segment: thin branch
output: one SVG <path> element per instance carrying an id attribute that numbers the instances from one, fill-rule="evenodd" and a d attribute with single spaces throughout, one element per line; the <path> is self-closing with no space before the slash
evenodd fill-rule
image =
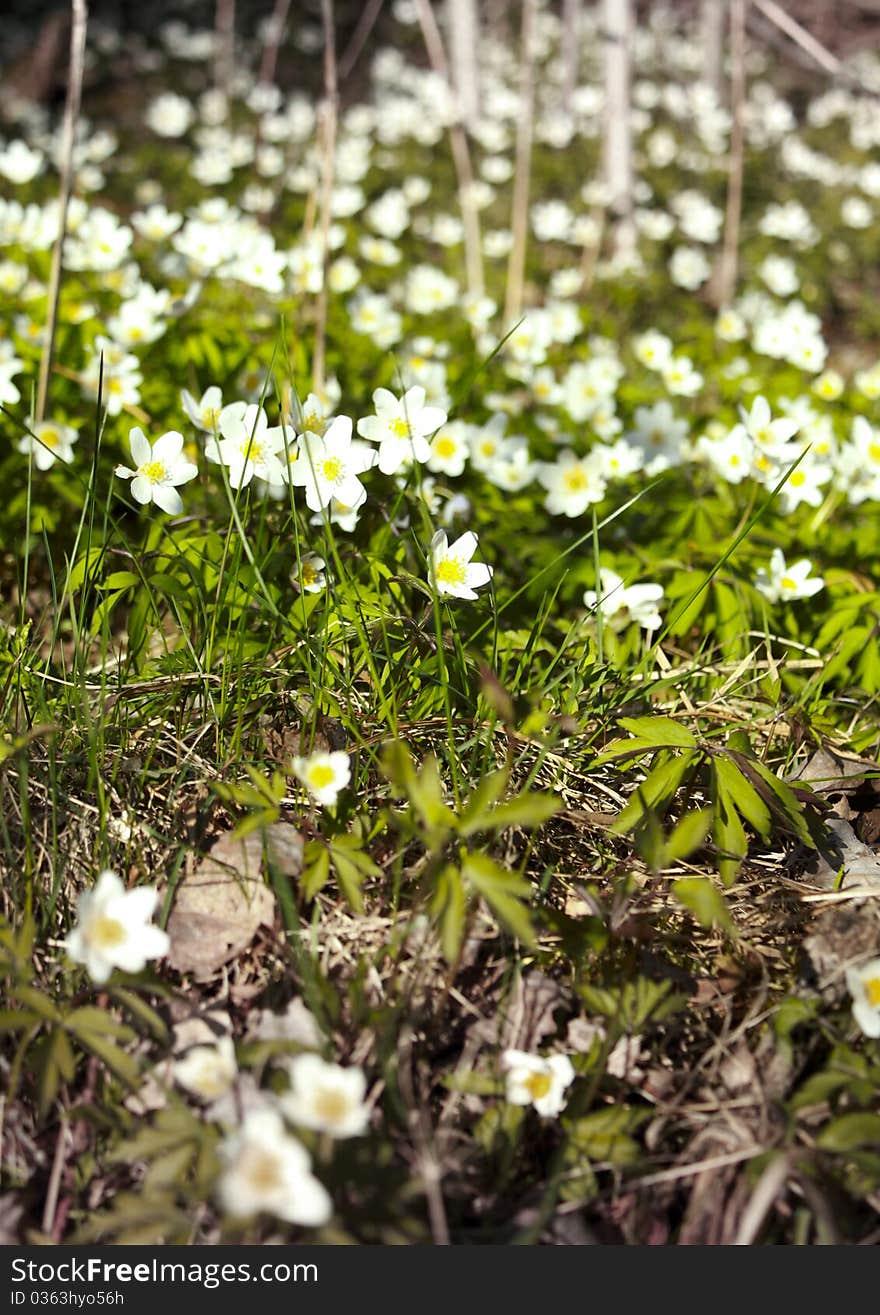
<path id="1" fill-rule="evenodd" d="M 268 32 L 262 55 L 259 73 L 259 83 L 264 86 L 274 85 L 276 76 L 278 56 L 285 31 L 290 8 L 291 0 L 275 0 L 275 5 L 270 19 Z"/>
<path id="2" fill-rule="evenodd" d="M 328 300 L 329 253 L 329 233 L 335 164 L 335 154 L 338 101 L 338 91 L 333 0 L 321 0 L 321 12 L 324 35 L 324 101 L 322 111 L 322 164 L 320 233 L 321 237 L 322 281 L 317 303 L 313 368 L 313 389 L 319 395 L 323 392 L 325 371 L 326 335 Z"/>
<path id="3" fill-rule="evenodd" d="M 348 45 L 340 58 L 338 71 L 340 81 L 344 82 L 354 67 L 366 43 L 383 7 L 383 0 L 368 0 L 361 11 L 359 19 Z"/>
<path id="4" fill-rule="evenodd" d="M 607 210 L 610 222 L 612 254 L 625 261 L 633 255 L 636 247 L 636 233 L 633 215 L 633 170 L 631 116 L 631 68 L 632 14 L 630 0 L 604 0 L 605 82 L 605 100 L 603 146 L 603 174 L 608 187 Z"/>
<path id="5" fill-rule="evenodd" d="M 484 289 L 481 243 L 478 213 L 474 198 L 474 177 L 467 137 L 460 119 L 456 117 L 449 126 L 450 142 L 457 179 L 459 203 L 464 229 L 466 272 L 469 295 L 482 296 Z M 451 91 L 449 68 L 441 35 L 429 0 L 415 0 L 416 9 L 430 63 L 435 72 L 444 78 Z"/>
<path id="6" fill-rule="evenodd" d="M 728 164 L 728 184 L 723 246 L 714 282 L 714 299 L 719 307 L 729 304 L 736 286 L 742 203 L 745 144 L 745 112 L 746 90 L 745 51 L 746 12 L 747 0 L 731 0 L 730 19 L 731 99 L 733 118 Z"/>
<path id="7" fill-rule="evenodd" d="M 76 125 L 79 113 L 84 70 L 86 33 L 88 16 L 87 0 L 72 0 L 72 18 L 69 75 L 62 130 L 58 232 L 53 248 L 47 295 L 48 302 L 46 339 L 40 364 L 34 420 L 38 425 L 45 417 L 49 380 L 53 360 L 68 211 L 73 179 L 73 162 Z"/>
<path id="8" fill-rule="evenodd" d="M 843 71 L 842 62 L 815 39 L 805 28 L 794 19 L 774 0 L 753 0 L 755 8 L 759 11 L 812 57 L 814 61 L 831 74 L 836 75 Z"/>
<path id="9" fill-rule="evenodd" d="M 573 97 L 578 81 L 581 49 L 580 36 L 581 0 L 564 0 L 562 22 L 562 55 L 564 71 L 563 78 L 563 107 L 566 114 L 571 114 Z"/>
<path id="10" fill-rule="evenodd" d="M 534 114 L 534 32 L 537 0 L 523 0 L 520 65 L 520 99 L 517 129 L 516 156 L 512 205 L 512 242 L 508 262 L 504 316 L 505 324 L 509 326 L 520 316 L 523 297 L 528 226 L 528 215 Z"/>
<path id="11" fill-rule="evenodd" d="M 215 27 L 216 50 L 215 55 L 215 84 L 224 94 L 228 94 L 234 62 L 234 47 L 236 4 L 235 0 L 216 0 Z"/>

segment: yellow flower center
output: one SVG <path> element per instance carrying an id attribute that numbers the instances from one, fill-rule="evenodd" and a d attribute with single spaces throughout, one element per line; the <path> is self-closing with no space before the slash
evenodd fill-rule
<path id="1" fill-rule="evenodd" d="M 871 460 L 880 462 L 880 442 L 872 442 L 868 449 L 868 455 Z"/>
<path id="2" fill-rule="evenodd" d="M 244 1169 L 245 1174 L 252 1188 L 261 1193 L 270 1193 L 278 1190 L 284 1185 L 276 1157 L 266 1150 L 261 1148 L 250 1150 Z"/>
<path id="3" fill-rule="evenodd" d="M 545 1097 L 550 1092 L 552 1084 L 552 1078 L 551 1074 L 543 1072 L 531 1073 L 525 1080 L 523 1084 L 534 1102 Z"/>
<path id="4" fill-rule="evenodd" d="M 334 778 L 334 773 L 332 767 L 327 764 L 316 764 L 309 768 L 308 773 L 308 781 L 311 786 L 317 789 L 323 789 L 332 783 Z"/>
<path id="5" fill-rule="evenodd" d="M 349 1107 L 349 1103 L 344 1093 L 330 1089 L 323 1089 L 317 1093 L 314 1103 L 315 1110 L 319 1117 L 327 1124 L 331 1126 L 341 1123 L 345 1118 Z"/>
<path id="6" fill-rule="evenodd" d="M 47 447 L 54 450 L 58 445 L 60 441 L 60 435 L 57 430 L 47 427 L 42 429 L 39 435 L 40 441 Z"/>
<path id="7" fill-rule="evenodd" d="M 565 473 L 563 481 L 565 486 L 568 491 L 575 492 L 581 491 L 587 486 L 588 482 L 587 478 L 581 467 L 575 467 Z"/>
<path id="8" fill-rule="evenodd" d="M 442 437 L 437 439 L 434 445 L 435 454 L 442 458 L 447 458 L 453 456 L 456 450 L 456 445 L 453 439 L 446 437 Z"/>
<path id="9" fill-rule="evenodd" d="M 865 980 L 863 984 L 868 1002 L 872 1008 L 880 1008 L 880 977 L 874 977 Z"/>
<path id="10" fill-rule="evenodd" d="M 796 581 L 790 576 L 784 576 L 781 580 L 781 586 L 786 589 L 795 590 L 797 587 Z"/>
<path id="11" fill-rule="evenodd" d="M 329 482 L 334 482 L 338 480 L 342 474 L 343 470 L 342 461 L 337 457 L 331 457 L 324 460 L 322 464 L 322 470 L 324 478 Z"/>
<path id="12" fill-rule="evenodd" d="M 124 927 L 118 920 L 105 915 L 97 917 L 89 930 L 89 939 L 93 945 L 101 949 L 110 949 L 124 942 L 126 938 L 126 932 Z"/>
<path id="13" fill-rule="evenodd" d="M 464 583 L 466 573 L 464 565 L 461 560 L 448 556 L 436 564 L 436 575 L 438 582 L 455 585 L 459 585 Z"/>
<path id="14" fill-rule="evenodd" d="M 799 487 L 806 482 L 806 474 L 802 471 L 798 470 L 793 473 L 790 479 L 790 482 L 793 487 Z"/>
<path id="15" fill-rule="evenodd" d="M 247 439 L 241 444 L 239 448 L 241 455 L 255 464 L 260 463 L 263 459 L 263 445 L 255 438 L 252 437 Z"/>
<path id="16" fill-rule="evenodd" d="M 157 484 L 163 481 L 167 476 L 166 468 L 163 462 L 154 460 L 145 463 L 139 468 L 139 473 L 148 479 L 151 484 Z"/>
<path id="17" fill-rule="evenodd" d="M 315 583 L 318 573 L 313 564 L 305 561 L 302 566 L 301 577 L 302 584 L 306 586 L 310 586 Z"/>
<path id="18" fill-rule="evenodd" d="M 407 423 L 403 418 L 399 418 L 389 423 L 389 431 L 396 439 L 405 439 L 409 433 L 409 428 Z"/>
<path id="19" fill-rule="evenodd" d="M 740 463 L 740 459 L 739 455 L 734 453 L 730 456 L 729 461 L 730 466 L 734 468 L 738 467 Z"/>
<path id="20" fill-rule="evenodd" d="M 202 423 L 207 427 L 214 428 L 217 423 L 219 415 L 219 408 L 213 407 L 206 407 L 202 410 L 201 417 Z"/>

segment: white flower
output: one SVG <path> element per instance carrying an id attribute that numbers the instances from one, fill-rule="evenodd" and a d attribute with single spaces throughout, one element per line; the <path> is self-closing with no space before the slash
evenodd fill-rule
<path id="1" fill-rule="evenodd" d="M 307 505 L 313 511 L 319 512 L 333 501 L 348 507 L 359 507 L 366 497 L 366 491 L 358 476 L 372 467 L 376 460 L 376 453 L 365 444 L 352 439 L 352 420 L 345 416 L 337 416 L 322 434 L 316 434 L 309 428 L 300 435 L 298 457 L 289 470 L 293 486 L 305 487 Z"/>
<path id="2" fill-rule="evenodd" d="M 207 1102 L 218 1100 L 227 1093 L 235 1081 L 238 1071 L 232 1039 L 229 1035 L 224 1035 L 215 1044 L 194 1047 L 172 1064 L 172 1073 L 175 1081 L 200 1100 Z"/>
<path id="3" fill-rule="evenodd" d="M 633 339 L 632 345 L 635 355 L 640 362 L 651 369 L 659 371 L 663 369 L 672 358 L 673 350 L 672 341 L 665 335 L 656 330 L 649 330 Z"/>
<path id="4" fill-rule="evenodd" d="M 770 407 L 766 398 L 759 395 L 754 399 L 750 412 L 741 409 L 742 419 L 748 436 L 761 448 L 771 454 L 787 445 L 800 428 L 796 420 L 784 417 L 772 419 Z"/>
<path id="5" fill-rule="evenodd" d="M 482 563 L 472 563 L 471 559 L 477 547 L 477 535 L 470 531 L 464 533 L 450 546 L 445 531 L 438 529 L 431 541 L 429 563 L 429 580 L 439 594 L 471 600 L 477 599 L 475 590 L 488 583 L 493 574 L 493 567 Z"/>
<path id="6" fill-rule="evenodd" d="M 565 1092 L 574 1079 L 575 1071 L 568 1055 L 554 1055 L 546 1058 L 514 1049 L 507 1049 L 501 1055 L 501 1064 L 506 1073 L 506 1098 L 509 1103 L 517 1105 L 533 1105 L 539 1114 L 545 1117 L 553 1117 L 560 1113 L 565 1104 Z"/>
<path id="7" fill-rule="evenodd" d="M 307 593 L 320 593 L 326 588 L 325 559 L 316 553 L 309 552 L 302 555 L 299 570 L 294 573 L 294 582 L 298 588 Z"/>
<path id="8" fill-rule="evenodd" d="M 247 486 L 255 476 L 273 485 L 282 485 L 286 480 L 285 441 L 289 450 L 294 444 L 294 434 L 280 426 L 270 428 L 265 411 L 259 405 L 236 401 L 222 408 L 218 418 L 220 438 L 212 437 L 207 440 L 206 455 L 210 461 L 222 463 L 227 466 L 230 486 L 234 489 Z"/>
<path id="9" fill-rule="evenodd" d="M 556 463 L 541 463 L 537 478 L 546 491 L 545 508 L 553 514 L 562 514 L 572 518 L 581 515 L 589 505 L 600 502 L 605 495 L 606 486 L 597 462 L 594 457 L 578 458 L 573 451 L 566 449 L 560 453 Z"/>
<path id="10" fill-rule="evenodd" d="M 598 602 L 603 617 L 610 620 L 623 611 L 626 615 L 625 620 L 634 622 L 647 631 L 658 629 L 662 621 L 657 607 L 665 592 L 661 585 L 650 583 L 637 584 L 625 586 L 622 578 L 609 568 L 603 568 L 600 572 L 602 594 Z M 583 597 L 585 606 L 594 610 L 598 601 L 595 590 L 586 590 Z"/>
<path id="11" fill-rule="evenodd" d="M 183 136 L 193 119 L 193 110 L 188 100 L 172 92 L 166 92 L 155 98 L 148 107 L 144 115 L 144 121 L 158 135 L 171 138 Z"/>
<path id="12" fill-rule="evenodd" d="M 292 1058 L 287 1066 L 292 1088 L 279 1097 L 279 1105 L 286 1117 L 295 1124 L 329 1134 L 337 1139 L 362 1135 L 368 1126 L 370 1111 L 364 1100 L 366 1081 L 363 1071 L 357 1067 L 344 1067 L 326 1062 L 317 1054 L 305 1053 Z"/>
<path id="13" fill-rule="evenodd" d="M 769 569 L 759 567 L 754 586 L 772 603 L 810 597 L 814 595 L 824 587 L 824 580 L 820 577 L 809 577 L 813 566 L 808 559 L 803 559 L 789 567 L 781 550 L 776 547 L 771 554 Z"/>
<path id="14" fill-rule="evenodd" d="M 710 276 L 711 268 L 705 255 L 699 248 L 689 247 L 678 247 L 673 253 L 669 265 L 670 277 L 675 284 L 688 290 L 695 290 Z"/>
<path id="15" fill-rule="evenodd" d="M 468 456 L 470 437 L 470 426 L 462 421 L 451 421 L 444 425 L 433 437 L 430 444 L 430 453 L 427 464 L 432 472 L 445 474 L 451 477 L 462 475 Z"/>
<path id="16" fill-rule="evenodd" d="M 17 450 L 21 453 L 28 454 L 33 453 L 34 465 L 41 471 L 47 470 L 58 460 L 68 463 L 73 460 L 73 444 L 77 441 L 78 433 L 70 426 L 53 422 L 44 421 L 31 425 L 31 432 L 23 436 L 17 444 Z"/>
<path id="17" fill-rule="evenodd" d="M 447 422 L 447 413 L 438 407 L 425 405 L 425 388 L 417 385 L 408 389 L 399 400 L 389 390 L 381 388 L 374 391 L 373 398 L 376 414 L 358 420 L 357 433 L 368 440 L 379 444 L 379 469 L 385 474 L 394 474 L 405 465 L 413 461 L 425 464 L 431 453 L 428 437 Z"/>
<path id="18" fill-rule="evenodd" d="M 39 172 L 43 164 L 43 157 L 39 152 L 33 151 L 23 140 L 13 140 L 4 149 L 0 149 L 0 173 L 10 181 L 17 184 L 24 184 L 31 181 Z"/>
<path id="19" fill-rule="evenodd" d="M 218 1192 L 221 1205 L 229 1215 L 242 1218 L 265 1211 L 291 1223 L 307 1226 L 318 1226 L 327 1222 L 332 1214 L 332 1201 L 325 1188 L 311 1173 L 311 1160 L 305 1148 L 285 1131 L 280 1115 L 268 1107 L 249 1111 L 239 1128 L 220 1145 L 219 1152 L 226 1166 L 219 1181 Z"/>
<path id="20" fill-rule="evenodd" d="M 216 386 L 211 386 L 202 395 L 198 403 L 190 392 L 184 388 L 181 392 L 181 399 L 184 411 L 193 424 L 199 429 L 212 434 L 216 432 L 221 412 L 223 408 L 221 389 Z"/>
<path id="21" fill-rule="evenodd" d="M 705 460 L 719 476 L 736 485 L 752 473 L 754 446 L 744 426 L 738 423 L 723 438 L 714 439 L 706 435 L 700 436 L 695 445 L 694 456 Z"/>
<path id="22" fill-rule="evenodd" d="M 156 887 L 141 887 L 126 891 L 119 876 L 109 869 L 100 872 L 94 890 L 80 894 L 77 903 L 77 923 L 66 939 L 65 947 L 72 960 L 85 965 L 93 981 L 99 984 L 106 982 L 115 967 L 132 974 L 141 971 L 149 959 L 160 958 L 167 954 L 170 942 L 167 933 L 150 923 L 160 900 Z"/>
<path id="23" fill-rule="evenodd" d="M 116 476 L 132 480 L 131 489 L 132 495 L 138 503 L 145 505 L 152 502 L 169 514 L 176 515 L 182 511 L 183 504 L 176 487 L 193 479 L 198 474 L 197 467 L 182 455 L 184 439 L 178 431 L 169 431 L 151 445 L 141 429 L 135 426 L 130 432 L 129 441 L 132 458 L 136 465 L 134 470 L 124 466 L 116 466 Z"/>
<path id="24" fill-rule="evenodd" d="M 847 986 L 853 998 L 852 1014 L 865 1035 L 872 1038 L 880 1037 L 880 958 L 876 958 L 859 967 L 852 967 L 846 970 Z"/>
<path id="25" fill-rule="evenodd" d="M 307 756 L 295 756 L 292 760 L 292 771 L 302 782 L 317 802 L 323 806 L 332 806 L 336 804 L 339 793 L 349 783 L 351 775 L 349 755 L 343 751 L 328 752 L 324 751 L 317 751 Z"/>

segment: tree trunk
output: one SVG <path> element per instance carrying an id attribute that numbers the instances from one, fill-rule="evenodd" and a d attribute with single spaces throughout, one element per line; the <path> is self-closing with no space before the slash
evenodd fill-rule
<path id="1" fill-rule="evenodd" d="M 538 0 L 523 0 L 520 67 L 520 101 L 516 149 L 516 159 L 513 192 L 511 228 L 513 237 L 508 264 L 504 317 L 506 326 L 510 328 L 520 315 L 523 297 L 529 212 L 530 173 L 534 111 L 534 31 Z"/>
<path id="2" fill-rule="evenodd" d="M 611 227 L 612 256 L 625 260 L 635 252 L 636 236 L 633 214 L 633 169 L 631 119 L 631 51 L 632 11 L 631 0 L 603 0 L 603 36 L 605 44 L 605 112 L 603 154 L 604 178 L 608 192 L 608 210 Z"/>
<path id="3" fill-rule="evenodd" d="M 474 128 L 479 112 L 478 52 L 479 24 L 476 0 L 447 0 L 447 17 L 449 33 L 449 46 L 454 88 L 457 96 L 460 116 L 468 132 Z"/>
<path id="4" fill-rule="evenodd" d="M 701 42 L 703 57 L 703 79 L 715 92 L 719 103 L 723 102 L 725 89 L 723 67 L 725 14 L 726 0 L 702 0 L 701 9 Z"/>
<path id="5" fill-rule="evenodd" d="M 728 186 L 723 245 L 713 289 L 714 299 L 719 308 L 731 303 L 737 280 L 739 243 L 742 205 L 745 140 L 746 73 L 745 67 L 746 11 L 747 0 L 730 0 L 731 105 L 733 118 L 728 164 Z"/>
<path id="6" fill-rule="evenodd" d="M 562 20 L 563 27 L 562 32 L 563 86 L 563 107 L 567 115 L 571 113 L 573 95 L 578 83 L 580 64 L 580 36 L 581 0 L 564 0 Z"/>

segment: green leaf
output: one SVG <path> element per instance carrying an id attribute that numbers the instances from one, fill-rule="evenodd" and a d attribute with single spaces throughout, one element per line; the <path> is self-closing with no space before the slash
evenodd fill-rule
<path id="1" fill-rule="evenodd" d="M 637 718 L 620 718 L 617 724 L 645 742 L 656 747 L 673 747 L 696 748 L 697 742 L 692 732 L 678 721 L 664 716 L 654 716 Z"/>
<path id="2" fill-rule="evenodd" d="M 329 878 L 330 870 L 330 857 L 327 849 L 320 841 L 311 841 L 306 847 L 304 868 L 302 878 L 302 885 L 304 893 L 307 899 L 312 900 L 325 885 Z"/>
<path id="3" fill-rule="evenodd" d="M 135 1058 L 104 1036 L 91 1032 L 79 1035 L 79 1041 L 89 1050 L 121 1081 L 131 1089 L 137 1088 L 141 1080 L 140 1068 Z"/>
<path id="4" fill-rule="evenodd" d="M 708 807 L 684 814 L 672 829 L 665 842 L 665 858 L 664 867 L 675 861 L 687 858 L 704 845 L 712 825 L 712 811 Z"/>
<path id="5" fill-rule="evenodd" d="M 731 759 L 720 754 L 712 758 L 712 769 L 715 776 L 717 792 L 723 790 L 730 798 L 735 808 L 764 840 L 768 840 L 772 829 L 770 812 L 755 790 Z"/>
<path id="6" fill-rule="evenodd" d="M 816 1139 L 819 1148 L 828 1151 L 845 1153 L 866 1146 L 875 1147 L 880 1146 L 880 1114 L 865 1112 L 851 1112 L 838 1117 L 825 1127 Z"/>
<path id="7" fill-rule="evenodd" d="M 735 880 L 748 848 L 748 841 L 737 811 L 727 794 L 718 789 L 716 794 L 713 836 L 719 854 L 717 860 L 718 871 L 726 885 L 732 884 Z"/>
<path id="8" fill-rule="evenodd" d="M 650 1110 L 635 1110 L 625 1106 L 611 1106 L 594 1112 L 584 1117 L 567 1123 L 566 1127 L 572 1146 L 576 1151 L 594 1161 L 606 1161 L 617 1166 L 631 1165 L 641 1157 L 640 1147 L 630 1134 L 651 1116 Z"/>
<path id="9" fill-rule="evenodd" d="M 731 935 L 735 933 L 734 924 L 724 896 L 715 887 L 710 879 L 705 877 L 695 877 L 677 880 L 672 883 L 672 893 L 679 903 L 694 915 L 699 923 L 705 928 L 720 927 Z"/>
<path id="10" fill-rule="evenodd" d="M 647 810 L 663 811 L 682 783 L 697 757 L 695 752 L 688 751 L 665 759 L 651 770 L 645 779 L 637 788 L 611 828 L 613 834 L 624 834 L 632 829 L 642 818 Z"/>
<path id="11" fill-rule="evenodd" d="M 442 947 L 445 958 L 451 964 L 456 963 L 460 950 L 465 926 L 466 904 L 465 888 L 459 871 L 453 865 L 446 865 L 437 876 L 430 908 L 432 915 L 439 923 Z"/>
<path id="12" fill-rule="evenodd" d="M 461 871 L 464 878 L 486 901 L 501 923 L 526 945 L 534 945 L 535 935 L 526 901 L 531 893 L 530 885 L 515 874 L 500 866 L 484 854 L 475 853 L 466 855 L 463 861 Z"/>

